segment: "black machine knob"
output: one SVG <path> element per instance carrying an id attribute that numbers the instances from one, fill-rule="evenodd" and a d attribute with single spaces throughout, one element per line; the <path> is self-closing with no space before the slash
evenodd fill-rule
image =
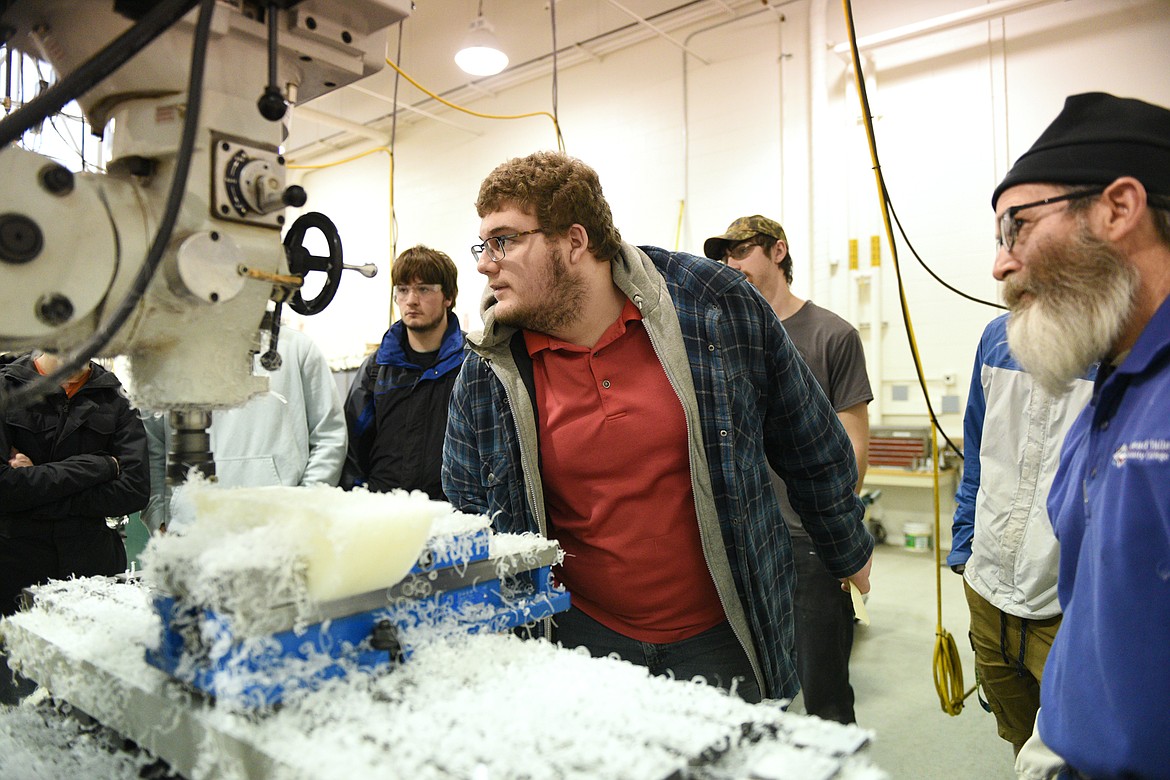
<path id="1" fill-rule="evenodd" d="M 258 100 L 257 105 L 260 113 L 266 120 L 275 122 L 283 118 L 287 110 L 287 103 L 278 87 L 268 86 Z"/>
<path id="2" fill-rule="evenodd" d="M 69 194 L 74 189 L 74 175 L 70 170 L 58 164 L 51 164 L 42 169 L 39 176 L 42 187 L 47 191 L 55 195 L 62 196 Z"/>
<path id="3" fill-rule="evenodd" d="M 285 205 L 295 208 L 303 207 L 307 200 L 307 194 L 303 187 L 296 185 L 291 185 L 284 190 L 282 196 L 282 200 Z"/>

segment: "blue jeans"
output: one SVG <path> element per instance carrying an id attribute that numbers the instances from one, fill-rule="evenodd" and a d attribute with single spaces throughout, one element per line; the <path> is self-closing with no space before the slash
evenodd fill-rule
<path id="1" fill-rule="evenodd" d="M 593 657 L 604 657 L 613 654 L 633 664 L 647 667 L 652 674 L 683 680 L 702 677 L 710 684 L 730 691 L 735 680 L 734 693 L 749 703 L 761 702 L 761 693 L 748 657 L 726 621 L 689 639 L 663 644 L 638 641 L 607 628 L 578 609 L 571 609 L 555 616 L 556 630 L 553 637 L 565 648 L 586 647 Z"/>

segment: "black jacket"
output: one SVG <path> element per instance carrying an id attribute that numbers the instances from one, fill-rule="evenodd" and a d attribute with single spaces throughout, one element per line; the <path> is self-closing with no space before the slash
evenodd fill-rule
<path id="1" fill-rule="evenodd" d="M 5 410 L 0 432 L 0 534 L 10 537 L 62 535 L 75 528 L 143 509 L 150 492 L 146 439 L 142 422 L 129 403 L 116 376 L 93 363 L 89 380 L 70 400 L 60 388 L 23 409 Z M 39 377 L 30 355 L 25 355 L 0 365 L 0 392 L 6 395 Z M 7 464 L 13 449 L 26 455 L 34 466 L 14 469 Z"/>
<path id="2" fill-rule="evenodd" d="M 363 362 L 350 388 L 345 408 L 349 437 L 347 460 L 340 483 L 347 489 L 364 483 L 371 491 L 382 492 L 398 488 L 424 491 L 434 500 L 445 500 L 441 479 L 442 454 L 447 422 L 447 410 L 452 388 L 464 358 L 464 335 L 454 314 L 449 312 L 447 328 L 434 365 L 426 369 L 409 362 L 405 347 L 408 337 L 401 319 L 387 331 L 378 351 Z"/>

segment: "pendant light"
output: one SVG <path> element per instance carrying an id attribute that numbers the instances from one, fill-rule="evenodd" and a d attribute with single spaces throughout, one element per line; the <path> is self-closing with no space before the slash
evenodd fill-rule
<path id="1" fill-rule="evenodd" d="M 509 61 L 507 55 L 502 51 L 494 34 L 494 27 L 483 17 L 483 0 L 479 1 L 477 18 L 471 23 L 469 32 L 462 47 L 455 55 L 455 62 L 466 73 L 477 76 L 489 76 L 498 74 L 506 68 Z"/>

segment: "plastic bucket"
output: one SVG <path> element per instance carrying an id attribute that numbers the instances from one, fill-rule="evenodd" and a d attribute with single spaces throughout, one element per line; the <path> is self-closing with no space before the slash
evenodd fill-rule
<path id="1" fill-rule="evenodd" d="M 905 548 L 914 552 L 926 553 L 932 549 L 931 543 L 932 535 L 931 528 L 927 523 L 907 522 L 903 524 L 904 544 Z"/>

